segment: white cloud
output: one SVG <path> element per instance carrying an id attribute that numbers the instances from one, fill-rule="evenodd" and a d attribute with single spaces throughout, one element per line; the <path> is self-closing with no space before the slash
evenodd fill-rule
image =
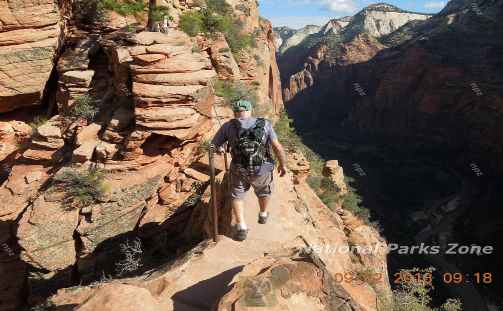
<path id="1" fill-rule="evenodd" d="M 446 4 L 446 2 L 442 1 L 432 1 L 424 4 L 424 7 L 430 9 L 442 9 Z"/>
<path id="2" fill-rule="evenodd" d="M 354 1 L 355 0 L 315 0 L 315 2 L 319 2 L 325 6 L 328 9 L 333 12 L 337 12 L 350 13 L 354 12 L 356 9 L 356 5 Z"/>
<path id="3" fill-rule="evenodd" d="M 321 26 L 327 23 L 330 19 L 335 18 L 330 16 L 283 16 L 279 17 L 272 17 L 268 18 L 272 23 L 273 27 L 283 26 L 287 26 L 294 29 L 298 29 L 303 27 L 309 24 Z"/>
<path id="4" fill-rule="evenodd" d="M 286 0 L 288 3 L 294 5 L 319 5 L 332 12 L 349 13 L 355 12 L 357 8 L 355 0 Z M 285 1 L 285 0 L 261 0 L 260 2 L 274 2 Z"/>

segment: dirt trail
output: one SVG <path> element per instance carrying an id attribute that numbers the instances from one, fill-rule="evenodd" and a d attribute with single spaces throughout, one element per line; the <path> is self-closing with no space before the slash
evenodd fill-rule
<path id="1" fill-rule="evenodd" d="M 247 239 L 242 242 L 235 241 L 225 236 L 221 236 L 221 240 L 213 247 L 209 249 L 197 260 L 193 262 L 183 271 L 183 275 L 176 281 L 173 287 L 165 290 L 160 298 L 166 310 L 184 311 L 201 310 L 209 310 L 214 302 L 227 291 L 227 287 L 235 274 L 239 273 L 244 265 L 268 252 L 276 250 L 294 240 L 300 234 L 299 230 L 306 224 L 302 215 L 296 211 L 294 203 L 297 199 L 297 195 L 293 187 L 290 174 L 281 178 L 275 174 L 274 179 L 274 190 L 269 209 L 270 216 L 267 224 L 258 224 L 257 220 L 259 209 L 258 202 L 252 190 L 248 191 L 245 201 L 245 217 L 249 230 Z"/>

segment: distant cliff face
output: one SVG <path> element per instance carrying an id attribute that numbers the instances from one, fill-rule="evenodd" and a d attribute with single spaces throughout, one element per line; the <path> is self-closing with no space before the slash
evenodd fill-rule
<path id="1" fill-rule="evenodd" d="M 309 35 L 315 33 L 317 33 L 320 29 L 320 27 L 315 25 L 309 25 L 297 30 L 290 29 L 286 27 L 274 28 L 277 39 L 277 43 L 279 48 L 279 53 L 282 54 L 287 50 L 293 46 L 297 45 Z"/>
<path id="2" fill-rule="evenodd" d="M 489 166 L 488 170 L 503 169 L 500 160 L 503 151 L 498 141 L 501 137 L 501 123 L 497 121 L 501 117 L 503 98 L 501 83 L 501 58 L 497 56 L 502 50 L 503 41 L 501 20 L 496 17 L 502 12 L 502 3 L 495 1 L 475 2 L 461 1 L 452 1 L 443 11 L 428 20 L 409 23 L 389 34 L 378 38 L 366 33 L 360 33 L 350 39 L 337 37 L 318 42 L 306 53 L 299 70 L 295 71 L 289 63 L 286 53 L 279 66 L 287 72 L 284 76 L 284 93 L 288 108 L 300 124 L 319 127 L 349 126 L 375 134 L 380 133 L 389 137 L 402 137 L 409 136 L 454 148 L 469 148 L 473 155 L 484 156 L 484 161 Z M 353 22 L 347 26 L 349 30 L 358 29 Z M 359 16 L 367 16 L 361 12 Z"/>
<path id="3" fill-rule="evenodd" d="M 344 44 L 355 45 L 352 41 L 354 40 L 358 41 L 360 36 L 367 36 L 377 39 L 390 34 L 405 24 L 411 21 L 420 21 L 428 19 L 431 15 L 410 12 L 402 10 L 394 6 L 386 4 L 374 4 L 365 8 L 353 16 L 332 20 L 322 27 L 319 32 L 306 36 L 304 40 L 297 44 L 281 55 L 278 61 L 280 66 L 284 89 L 290 89 L 285 94 L 285 99 L 292 95 L 292 89 L 303 89 L 303 87 L 289 86 L 290 77 L 306 69 L 305 63 L 309 63 L 319 55 L 323 54 L 324 46 L 329 47 L 325 52 L 329 53 L 326 58 L 330 58 L 329 62 L 338 62 L 340 58 L 337 53 L 345 54 Z M 370 55 L 372 57 L 375 53 L 375 46 L 370 47 L 368 52 L 363 45 L 355 57 L 359 60 Z"/>
<path id="4" fill-rule="evenodd" d="M 353 17 L 345 30 L 350 35 L 354 35 L 365 32 L 375 37 L 380 37 L 394 31 L 411 20 L 425 20 L 432 16 L 431 15 L 418 13 L 408 12 L 391 5 L 382 3 L 368 6 Z"/>

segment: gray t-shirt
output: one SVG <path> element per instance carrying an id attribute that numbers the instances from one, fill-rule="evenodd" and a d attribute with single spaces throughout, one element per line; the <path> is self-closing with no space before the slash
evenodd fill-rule
<path id="1" fill-rule="evenodd" d="M 236 127 L 232 125 L 231 121 L 227 121 L 229 122 L 224 123 L 215 135 L 212 142 L 217 148 L 221 147 L 224 143 L 228 142 L 231 148 L 236 144 L 238 137 L 238 133 Z M 271 122 L 268 120 L 266 120 L 264 129 L 266 138 L 266 142 L 267 148 L 271 149 L 271 141 L 278 138 L 275 132 Z M 236 118 L 240 123 L 242 128 L 246 129 L 250 128 L 255 125 L 257 118 L 253 117 L 247 118 Z M 272 171 L 274 167 L 274 163 L 270 162 L 265 162 L 259 170 L 258 174 L 260 175 L 265 172 Z M 231 161 L 231 169 L 235 169 L 235 164 Z"/>

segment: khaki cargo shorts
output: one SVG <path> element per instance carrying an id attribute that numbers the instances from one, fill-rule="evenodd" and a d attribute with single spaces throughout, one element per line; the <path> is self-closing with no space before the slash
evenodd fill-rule
<path id="1" fill-rule="evenodd" d="M 260 175 L 253 175 L 249 176 L 245 174 L 242 174 L 239 170 L 235 169 L 231 169 L 230 172 L 231 193 L 231 197 L 235 199 L 243 199 L 246 193 L 250 188 L 252 186 L 257 197 L 266 197 L 272 195 L 273 177 L 273 171 L 267 171 Z"/>

